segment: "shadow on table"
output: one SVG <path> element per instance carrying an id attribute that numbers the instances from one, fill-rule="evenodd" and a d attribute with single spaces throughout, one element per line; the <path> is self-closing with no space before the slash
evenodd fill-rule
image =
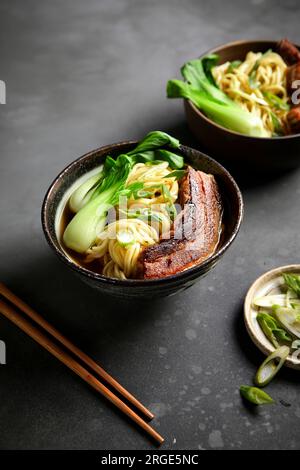
<path id="1" fill-rule="evenodd" d="M 17 295 L 39 313 L 77 346 L 101 364 L 109 372 L 115 375 L 116 371 L 110 369 L 117 359 L 121 369 L 128 367 L 126 360 L 126 354 L 122 353 L 122 344 L 126 343 L 126 348 L 130 347 L 134 348 L 143 335 L 143 330 L 149 322 L 153 323 L 164 310 L 164 306 L 168 299 L 152 300 L 150 302 L 121 300 L 104 295 L 86 285 L 57 259 L 50 254 L 40 258 L 33 259 L 30 264 L 25 265 L 11 276 L 2 281 Z M 68 372 L 60 368 L 52 357 L 32 340 L 26 337 L 23 345 L 23 333 L 16 327 L 4 319 L 2 334 L 8 345 L 14 345 L 10 350 L 10 363 L 14 366 L 5 368 L 3 379 L 7 384 L 16 380 L 16 367 L 18 371 L 17 378 L 19 385 L 23 387 L 25 395 L 30 393 L 29 386 L 43 391 L 47 395 L 48 391 L 42 389 L 54 381 L 61 383 L 62 376 Z M 82 383 L 82 387 L 87 387 L 95 398 L 102 400 L 105 405 L 112 409 L 115 414 L 120 416 L 143 434 L 143 431 L 113 405 L 103 398 L 95 391 Z M 138 392 L 139 387 L 135 387 L 131 385 L 131 392 L 141 399 Z M 64 397 L 59 395 L 56 399 L 60 402 L 60 406 L 64 406 Z M 117 381 L 123 382 L 121 378 L 116 376 Z M 133 375 L 137 372 L 132 370 Z M 122 384 L 126 387 L 126 382 Z"/>
<path id="2" fill-rule="evenodd" d="M 205 153 L 213 158 L 223 165 L 232 175 L 234 177 L 240 188 L 243 192 L 263 186 L 274 185 L 278 184 L 281 180 L 288 179 L 293 174 L 295 170 L 288 170 L 275 173 L 270 172 L 263 174 L 251 169 L 243 167 L 242 162 L 242 157 L 240 163 L 236 165 L 226 159 L 226 157 L 216 156 L 210 152 L 207 148 L 200 144 L 190 131 L 184 119 L 183 120 L 164 130 L 177 138 L 178 138 L 183 145 L 187 145 Z"/>
<path id="3" fill-rule="evenodd" d="M 31 264 L 18 269 L 9 279 L 4 280 L 8 287 L 81 348 L 90 352 L 93 348 L 93 344 L 105 346 L 107 356 L 109 348 L 113 348 L 111 338 L 115 343 L 125 337 L 132 341 L 142 334 L 141 330 L 149 323 L 153 323 L 163 310 L 163 306 L 168 302 L 168 298 L 154 299 L 150 302 L 125 300 L 111 297 L 101 293 L 85 284 L 61 262 L 49 253 L 44 258 L 32 260 Z"/>

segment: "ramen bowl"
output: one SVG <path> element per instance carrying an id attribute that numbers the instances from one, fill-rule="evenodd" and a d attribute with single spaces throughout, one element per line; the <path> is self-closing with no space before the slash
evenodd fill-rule
<path id="1" fill-rule="evenodd" d="M 230 164 L 238 170 L 254 170 L 260 172 L 277 172 L 292 169 L 300 166 L 300 134 L 269 138 L 253 137 L 241 134 L 223 127 L 219 125 L 210 119 L 189 100 L 184 100 L 184 106 L 188 125 L 192 132 L 205 149 L 217 159 Z M 229 61 L 238 60 L 244 60 L 246 55 L 249 51 L 258 52 L 264 52 L 270 49 L 275 50 L 277 41 L 261 40 L 248 40 L 244 41 L 238 41 L 216 47 L 201 55 L 200 59 L 209 54 L 215 54 L 219 55 L 219 64 Z"/>
<path id="2" fill-rule="evenodd" d="M 140 279 L 132 279 L 124 280 L 107 277 L 90 270 L 77 263 L 65 250 L 61 243 L 60 222 L 63 211 L 63 207 L 72 187 L 76 181 L 102 164 L 108 154 L 113 157 L 130 150 L 138 143 L 134 141 L 127 141 L 102 147 L 92 151 L 80 157 L 65 168 L 52 183 L 46 194 L 42 208 L 42 226 L 47 241 L 61 261 L 66 265 L 86 283 L 104 293 L 123 298 L 150 298 L 170 295 L 190 287 L 215 266 L 233 242 L 239 230 L 243 214 L 243 202 L 239 188 L 228 171 L 217 162 L 206 155 L 189 147 L 181 146 L 180 152 L 188 163 L 195 168 L 214 175 L 219 186 L 224 206 L 224 213 L 223 217 L 224 227 L 219 245 L 214 254 L 203 262 L 174 275 L 163 278 L 146 280 Z"/>

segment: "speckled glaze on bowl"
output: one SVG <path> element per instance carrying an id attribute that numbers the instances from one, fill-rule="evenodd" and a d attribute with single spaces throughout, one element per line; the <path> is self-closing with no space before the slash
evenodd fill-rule
<path id="1" fill-rule="evenodd" d="M 59 204 L 67 190 L 83 175 L 100 165 L 108 154 L 116 156 L 133 148 L 138 142 L 132 141 L 127 141 L 102 147 L 86 154 L 76 160 L 64 169 L 53 182 L 47 192 L 42 207 L 42 224 L 45 236 L 50 246 L 64 263 L 80 276 L 83 281 L 105 293 L 124 298 L 150 298 L 171 295 L 192 285 L 214 267 L 234 240 L 238 232 L 243 217 L 243 203 L 240 191 L 232 176 L 218 163 L 209 157 L 196 150 L 184 146 L 180 147 L 180 152 L 189 163 L 196 168 L 214 175 L 219 185 L 224 203 L 224 219 L 225 227 L 221 243 L 215 254 L 202 263 L 183 272 L 162 279 L 148 280 L 121 280 L 105 277 L 89 270 L 79 265 L 66 255 L 59 242 L 55 227 L 56 214 Z"/>
<path id="2" fill-rule="evenodd" d="M 275 172 L 292 169 L 300 166 L 300 134 L 280 137 L 266 138 L 259 138 L 243 135 L 225 128 L 212 121 L 189 100 L 184 100 L 184 106 L 188 125 L 195 136 L 202 144 L 207 151 L 217 158 L 224 162 L 228 162 L 243 171 L 249 169 L 264 173 L 272 171 Z M 238 60 L 243 60 L 249 51 L 258 52 L 264 52 L 270 49 L 275 50 L 277 41 L 261 40 L 246 40 L 244 41 L 238 41 L 219 46 L 206 52 L 200 56 L 200 58 L 212 53 L 218 54 L 220 58 L 219 63 L 221 64 L 227 61 Z"/>

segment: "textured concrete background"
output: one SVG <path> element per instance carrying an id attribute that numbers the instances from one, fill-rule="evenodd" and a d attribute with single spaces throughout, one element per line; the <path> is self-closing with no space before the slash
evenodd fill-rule
<path id="1" fill-rule="evenodd" d="M 300 441 L 299 373 L 285 370 L 267 389 L 277 400 L 283 399 L 292 405 L 261 408 L 253 412 L 241 403 L 238 391 L 240 384 L 249 383 L 262 357 L 247 337 L 242 321 L 242 303 L 247 288 L 258 275 L 273 267 L 299 261 L 299 217 L 300 173 L 294 172 L 271 181 L 258 182 L 255 173 L 243 187 L 246 215 L 239 237 L 216 269 L 196 286 L 176 297 L 145 304 L 128 304 L 105 298 L 83 284 L 57 260 L 46 244 L 40 227 L 40 207 L 45 192 L 51 181 L 66 164 L 90 149 L 127 138 L 141 138 L 148 130 L 159 129 L 169 131 L 185 143 L 195 145 L 186 128 L 181 101 L 166 101 L 165 86 L 167 79 L 179 75 L 179 68 L 184 61 L 217 44 L 241 38 L 279 38 L 286 36 L 299 43 L 300 2 L 263 0 L 241 1 L 157 0 L 149 1 L 133 0 L 39 1 L 1 1 L 0 9 L 1 79 L 7 83 L 7 104 L 0 107 L 0 212 L 0 257 L 1 279 L 88 353 L 94 357 L 157 414 L 155 425 L 166 438 L 165 449 L 253 449 L 298 448 Z M 101 398 L 5 319 L 0 318 L 0 338 L 7 343 L 7 366 L 0 366 L 0 448 L 153 449 L 146 438 Z"/>

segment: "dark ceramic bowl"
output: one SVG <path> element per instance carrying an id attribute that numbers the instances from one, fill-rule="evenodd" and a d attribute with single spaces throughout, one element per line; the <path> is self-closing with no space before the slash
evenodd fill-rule
<path id="1" fill-rule="evenodd" d="M 220 126 L 208 118 L 189 100 L 185 100 L 184 104 L 187 121 L 190 128 L 195 136 L 212 155 L 217 158 L 230 163 L 237 167 L 254 170 L 277 172 L 281 170 L 288 170 L 300 166 L 300 134 L 280 137 L 268 138 L 260 138 L 243 135 Z M 199 57 L 201 58 L 208 54 L 215 53 L 220 56 L 220 65 L 226 61 L 239 60 L 244 60 L 246 55 L 249 51 L 258 52 L 264 52 L 269 49 L 275 50 L 276 45 L 276 41 L 256 40 L 251 40 L 247 41 L 238 41 L 217 47 L 207 52 Z"/>
<path id="2" fill-rule="evenodd" d="M 138 143 L 130 141 L 109 145 L 90 152 L 77 159 L 63 170 L 53 182 L 47 192 L 42 207 L 42 223 L 45 236 L 50 246 L 64 263 L 80 276 L 82 280 L 103 292 L 125 298 L 144 298 L 166 296 L 187 288 L 192 285 L 210 270 L 217 263 L 236 237 L 240 226 L 243 214 L 243 203 L 240 191 L 231 175 L 217 162 L 196 150 L 182 146 L 180 150 L 186 161 L 196 168 L 215 176 L 220 188 L 224 205 L 224 232 L 220 245 L 215 254 L 202 263 L 183 272 L 162 279 L 152 280 L 121 280 L 105 277 L 89 270 L 79 265 L 65 253 L 60 244 L 58 235 L 56 231 L 56 216 L 59 205 L 68 190 L 78 178 L 100 165 L 108 154 L 115 156 L 134 147 Z"/>

